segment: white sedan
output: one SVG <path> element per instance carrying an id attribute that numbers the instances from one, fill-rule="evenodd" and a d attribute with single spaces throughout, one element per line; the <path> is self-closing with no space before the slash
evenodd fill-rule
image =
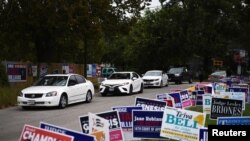
<path id="1" fill-rule="evenodd" d="M 94 87 L 91 81 L 87 80 L 82 76 L 78 74 L 50 74 L 52 75 L 47 75 L 37 81 L 34 85 L 24 89 L 21 91 L 17 98 L 17 104 L 25 109 L 26 108 L 36 106 L 57 106 L 61 108 L 65 108 L 68 104 L 71 104 L 84 101 L 87 102 L 91 102 L 92 99 L 94 94 Z"/>
<path id="2" fill-rule="evenodd" d="M 142 78 L 143 78 L 144 84 L 145 87 L 149 87 L 150 86 L 155 87 L 159 87 L 168 86 L 168 75 L 161 70 L 152 70 L 148 71 L 144 74 Z"/>
<path id="3" fill-rule="evenodd" d="M 131 94 L 135 92 L 143 93 L 143 81 L 142 79 L 137 73 L 133 72 L 113 72 L 110 77 L 102 82 L 100 86 L 100 93 L 102 96 L 106 96 L 108 92 L 109 93 L 116 93 Z"/>

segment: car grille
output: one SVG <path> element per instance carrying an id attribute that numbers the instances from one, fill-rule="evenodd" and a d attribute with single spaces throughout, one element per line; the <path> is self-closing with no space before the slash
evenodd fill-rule
<path id="1" fill-rule="evenodd" d="M 169 79 L 170 78 L 174 78 L 176 76 L 173 74 L 168 74 Z"/>
<path id="2" fill-rule="evenodd" d="M 39 93 L 34 93 L 32 94 L 24 94 L 26 98 L 40 98 L 44 95 L 43 94 Z"/>
<path id="3" fill-rule="evenodd" d="M 114 87 L 123 86 L 120 84 L 107 84 L 104 86 L 109 87 Z"/>
<path id="4" fill-rule="evenodd" d="M 153 82 L 155 80 L 145 79 L 142 81 L 147 82 Z"/>

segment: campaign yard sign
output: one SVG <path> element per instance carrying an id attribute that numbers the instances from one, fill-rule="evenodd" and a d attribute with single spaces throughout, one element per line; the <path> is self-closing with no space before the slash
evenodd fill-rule
<path id="1" fill-rule="evenodd" d="M 10 64 L 6 64 L 8 79 L 9 82 L 23 82 L 27 80 L 27 66 L 26 64 L 22 64 L 8 63 Z"/>
<path id="2" fill-rule="evenodd" d="M 172 107 L 176 106 L 175 105 L 173 97 L 170 96 L 166 93 L 162 93 L 164 94 L 157 94 L 156 97 L 157 100 L 164 101 L 166 102 L 167 106 Z"/>
<path id="3" fill-rule="evenodd" d="M 82 132 L 75 131 L 61 127 L 54 125 L 43 122 L 40 122 L 40 128 L 43 129 L 54 132 L 58 132 L 59 133 L 68 135 L 74 137 L 74 140 L 72 141 L 95 141 L 95 137 L 90 135 L 81 133 Z"/>
<path id="4" fill-rule="evenodd" d="M 161 124 L 162 124 L 163 111 L 144 111 L 140 110 L 138 111 L 132 111 L 133 119 L 133 136 L 139 138 L 157 139 L 162 139 L 162 137 L 160 137 Z"/>
<path id="5" fill-rule="evenodd" d="M 226 85 L 228 84 L 222 83 L 214 83 L 214 92 L 216 93 L 225 92 L 226 91 L 228 86 Z"/>
<path id="6" fill-rule="evenodd" d="M 172 139 L 190 141 L 197 141 L 199 138 L 199 128 L 203 128 L 205 123 L 206 115 L 205 113 L 196 112 L 183 109 L 172 108 L 170 107 L 166 107 L 164 111 L 160 136 L 163 137 L 167 137 Z"/>
<path id="7" fill-rule="evenodd" d="M 110 140 L 109 133 L 109 121 L 101 117 L 91 113 L 88 113 L 89 121 L 89 134 L 94 135 L 96 137 L 96 141 L 108 141 Z"/>
<path id="8" fill-rule="evenodd" d="M 231 92 L 244 92 L 245 94 L 245 101 L 248 101 L 248 97 L 249 89 L 248 88 L 234 87 L 230 87 L 229 90 Z"/>
<path id="9" fill-rule="evenodd" d="M 135 103 L 135 107 L 136 106 L 142 107 L 142 110 L 158 111 L 164 111 L 165 105 L 166 107 L 166 102 L 162 101 L 154 100 L 143 98 L 136 97 Z"/>
<path id="10" fill-rule="evenodd" d="M 192 91 L 191 96 L 192 106 L 196 106 L 197 95 L 197 91 Z"/>
<path id="11" fill-rule="evenodd" d="M 182 108 L 192 107 L 190 106 L 192 106 L 192 102 L 189 96 L 189 94 L 187 90 L 183 90 L 185 91 L 181 91 L 179 92 L 180 94 L 182 104 Z"/>
<path id="12" fill-rule="evenodd" d="M 197 141 L 208 141 L 208 129 L 206 128 L 200 128 L 199 133 L 199 140 Z"/>
<path id="13" fill-rule="evenodd" d="M 250 117 L 248 116 L 246 117 L 218 117 L 217 120 L 217 125 L 250 125 Z"/>
<path id="14" fill-rule="evenodd" d="M 112 111 L 113 110 L 119 111 L 118 112 L 120 119 L 120 124 L 124 135 L 124 139 L 127 141 L 131 140 L 135 140 L 135 138 L 133 138 L 133 134 L 132 129 L 133 125 L 132 124 L 132 111 L 135 110 L 142 110 L 142 107 L 132 106 L 121 106 L 117 107 L 112 107 Z"/>
<path id="15" fill-rule="evenodd" d="M 203 106 L 203 96 L 205 93 L 205 91 L 203 90 L 197 90 L 196 93 L 197 91 L 196 102 L 196 106 Z"/>
<path id="16" fill-rule="evenodd" d="M 241 92 L 220 92 L 220 94 L 217 94 L 212 97 L 220 98 L 229 99 L 233 99 L 242 100 L 243 102 L 242 107 L 244 111 L 245 109 L 245 93 Z"/>
<path id="17" fill-rule="evenodd" d="M 55 132 L 46 130 L 44 129 L 39 128 L 29 125 L 25 124 L 19 140 L 20 141 L 73 141 L 74 138 L 71 136 Z"/>
<path id="18" fill-rule="evenodd" d="M 211 108 L 211 102 L 212 98 L 211 94 L 204 94 L 203 97 L 203 112 L 207 114 L 210 114 Z"/>
<path id="19" fill-rule="evenodd" d="M 119 116 L 117 111 L 108 111 L 104 112 L 95 114 L 97 115 L 108 120 L 109 121 L 110 141 L 117 141 L 124 140 L 123 134 L 122 133 L 122 129 L 121 129 Z M 89 132 L 89 119 L 88 115 L 84 115 L 86 116 L 81 116 L 79 117 L 80 121 L 80 125 L 83 133 L 88 134 Z"/>
<path id="20" fill-rule="evenodd" d="M 212 94 L 214 93 L 213 86 L 213 84 L 209 82 L 204 82 L 196 84 L 195 88 L 196 86 L 196 90 L 204 90 L 205 93 Z"/>
<path id="21" fill-rule="evenodd" d="M 219 117 L 241 117 L 242 115 L 243 107 L 242 109 L 242 104 L 243 104 L 242 100 L 229 99 L 217 98 L 212 98 L 211 109 L 210 119 L 217 119 Z"/>
<path id="22" fill-rule="evenodd" d="M 175 107 L 176 108 L 182 108 L 182 104 L 181 97 L 179 92 L 175 92 L 167 94 L 172 97 L 174 99 Z"/>

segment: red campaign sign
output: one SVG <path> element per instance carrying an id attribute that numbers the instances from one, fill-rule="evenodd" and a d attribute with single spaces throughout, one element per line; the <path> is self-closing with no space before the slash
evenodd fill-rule
<path id="1" fill-rule="evenodd" d="M 29 125 L 24 125 L 24 127 L 19 141 L 73 141 L 73 137 L 71 136 L 66 135 L 42 129 Z"/>

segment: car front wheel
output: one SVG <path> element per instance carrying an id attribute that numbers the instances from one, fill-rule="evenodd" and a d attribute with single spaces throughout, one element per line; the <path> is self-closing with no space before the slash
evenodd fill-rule
<path id="1" fill-rule="evenodd" d="M 130 85 L 129 92 L 128 94 L 131 95 L 133 92 L 133 87 L 134 86 Z"/>
<path id="2" fill-rule="evenodd" d="M 63 109 L 64 108 L 67 106 L 67 98 L 65 94 L 63 94 L 60 99 L 59 104 L 59 108 Z"/>
<path id="3" fill-rule="evenodd" d="M 86 95 L 86 99 L 85 102 L 90 103 L 92 99 L 92 95 L 91 91 L 88 91 Z"/>
<path id="4" fill-rule="evenodd" d="M 143 93 L 143 89 L 144 87 L 142 82 L 139 93 Z"/>

